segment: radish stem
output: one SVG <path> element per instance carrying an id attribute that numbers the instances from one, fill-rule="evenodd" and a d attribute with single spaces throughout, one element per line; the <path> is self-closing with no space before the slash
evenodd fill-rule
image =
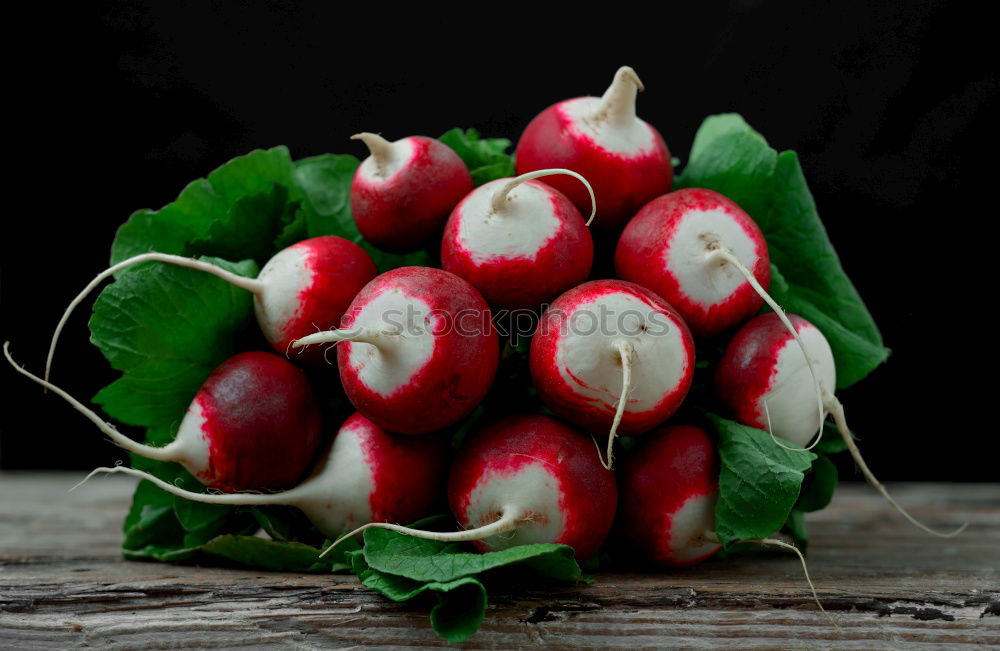
<path id="1" fill-rule="evenodd" d="M 502 213 L 509 199 L 509 193 L 517 186 L 526 181 L 550 175 L 566 175 L 574 177 L 583 183 L 586 187 L 590 196 L 592 205 L 592 212 L 586 223 L 588 227 L 595 217 L 597 207 L 595 194 L 591 185 L 583 176 L 571 170 L 560 168 L 552 168 L 528 172 L 510 180 L 501 187 L 492 197 L 491 208 L 493 213 Z"/>
<path id="2" fill-rule="evenodd" d="M 304 346 L 325 343 L 337 343 L 342 341 L 346 341 L 354 343 L 365 343 L 378 347 L 377 341 L 383 333 L 362 329 L 346 329 L 342 330 L 334 330 L 315 333 L 294 341 L 290 344 L 294 348 L 299 348 Z"/>
<path id="3" fill-rule="evenodd" d="M 477 528 L 454 532 L 433 532 L 420 530 L 389 523 L 368 523 L 340 537 L 320 554 L 320 558 L 325 555 L 346 539 L 353 537 L 371 528 L 380 528 L 424 539 L 446 542 L 461 542 L 478 540 L 508 532 L 514 529 L 525 520 L 525 515 L 520 507 L 508 505 L 502 509 L 500 518 L 492 523 Z"/>
<path id="4" fill-rule="evenodd" d="M 842 403 L 834 396 L 827 393 L 827 408 L 832 415 L 838 430 L 866 480 L 902 515 L 913 524 L 924 531 L 937 537 L 946 538 L 954 537 L 960 533 L 967 527 L 968 523 L 963 524 L 951 532 L 942 533 L 928 527 L 917 520 L 897 503 L 870 470 L 861 455 L 848 428 Z"/>
<path id="5" fill-rule="evenodd" d="M 191 258 L 169 254 L 151 252 L 131 257 L 112 266 L 99 274 L 74 298 L 65 311 L 55 329 L 51 340 L 45 368 L 44 380 L 49 380 L 51 366 L 59 337 L 71 314 L 79 303 L 97 286 L 104 280 L 121 270 L 136 264 L 149 261 L 158 261 L 207 272 L 216 276 L 239 288 L 245 289 L 259 296 L 264 286 L 260 281 L 235 274 L 212 264 Z"/>

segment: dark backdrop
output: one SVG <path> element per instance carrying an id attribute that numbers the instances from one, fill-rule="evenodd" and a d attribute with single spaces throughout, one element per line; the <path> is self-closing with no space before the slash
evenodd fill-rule
<path id="1" fill-rule="evenodd" d="M 894 353 L 869 379 L 841 395 L 870 464 L 883 479 L 997 480 L 996 426 L 991 423 L 993 306 L 997 273 L 994 238 L 995 128 L 998 84 L 990 21 L 966 12 L 962 3 L 786 3 L 746 1 L 686 8 L 667 3 L 661 16 L 645 16 L 630 8 L 619 18 L 588 12 L 576 26 L 566 18 L 505 6 L 478 17 L 454 14 L 414 17 L 376 8 L 368 15 L 346 13 L 342 2 L 320 9 L 288 9 L 277 4 L 107 3 L 76 16 L 54 11 L 9 24 L 38 38 L 14 58 L 9 86 L 21 119 L 8 121 L 8 162 L 21 171 L 8 186 L 9 210 L 4 216 L 0 334 L 21 362 L 40 370 L 52 327 L 70 298 L 106 263 L 115 228 L 135 209 L 160 206 L 172 200 L 186 183 L 252 148 L 287 144 L 296 158 L 327 152 L 365 153 L 349 136 L 360 130 L 378 131 L 391 139 L 413 134 L 437 135 L 454 126 L 475 126 L 484 134 L 515 139 L 532 116 L 556 100 L 603 91 L 618 65 L 633 65 L 647 86 L 638 104 L 639 115 L 659 128 L 674 154 L 684 159 L 703 116 L 737 110 L 778 149 L 797 149 L 830 235 Z M 5 468 L 81 468 L 107 464 L 122 454 L 63 403 L 5 368 L 0 463 Z M 54 380 L 86 399 L 115 376 L 87 339 L 88 309 L 80 309 L 66 330 Z M 844 475 L 858 476 L 845 459 Z"/>

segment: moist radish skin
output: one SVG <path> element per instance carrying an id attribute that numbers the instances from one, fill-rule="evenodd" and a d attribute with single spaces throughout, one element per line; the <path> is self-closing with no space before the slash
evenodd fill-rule
<path id="1" fill-rule="evenodd" d="M 357 410 L 380 426 L 390 431 L 411 434 L 430 432 L 455 423 L 467 415 L 482 401 L 492 384 L 499 360 L 498 335 L 492 327 L 490 311 L 482 296 L 466 281 L 444 270 L 422 267 L 402 267 L 380 275 L 362 289 L 344 316 L 339 330 L 317 333 L 294 342 L 293 347 L 339 342 L 337 357 L 341 380 L 348 398 Z"/>
<path id="2" fill-rule="evenodd" d="M 619 277 L 641 285 L 660 295 L 679 312 L 696 337 L 710 337 L 735 327 L 758 312 L 764 301 L 740 270 L 723 253 L 730 253 L 751 272 L 756 281 L 766 291 L 770 281 L 770 265 L 767 245 L 758 226 L 738 205 L 719 193 L 703 189 L 682 189 L 655 199 L 646 204 L 627 225 L 618 242 L 615 257 L 616 272 Z"/>
<path id="3" fill-rule="evenodd" d="M 321 440 L 320 414 L 311 387 L 301 370 L 280 356 L 265 352 L 244 352 L 229 358 L 213 371 L 201 386 L 180 423 L 175 440 L 161 448 L 134 442 L 63 390 L 16 365 L 4 344 L 4 354 L 17 371 L 62 397 L 96 425 L 115 443 L 128 451 L 154 460 L 179 463 L 207 487 L 225 491 L 275 489 L 293 485 L 304 476 L 312 464 Z"/>
<path id="4" fill-rule="evenodd" d="M 470 193 L 454 209 L 445 228 L 441 250 L 442 267 L 468 281 L 479 290 L 492 306 L 508 310 L 533 309 L 587 279 L 593 259 L 593 241 L 581 214 L 561 192 L 533 179 L 554 175 L 567 175 L 575 177 L 589 188 L 586 180 L 572 171 L 553 169 L 529 173 L 513 179 L 499 179 L 483 185 Z M 592 202 L 591 220 L 597 205 Z"/>
<path id="5" fill-rule="evenodd" d="M 718 494 L 719 464 L 714 442 L 704 429 L 688 426 L 671 426 L 648 434 L 639 448 L 629 456 L 620 475 L 620 520 L 623 534 L 629 545 L 647 561 L 660 565 L 681 567 L 695 564 L 712 556 L 721 548 L 715 535 L 715 506 Z"/>
<path id="6" fill-rule="evenodd" d="M 294 488 L 279 493 L 265 494 L 230 493 L 226 494 L 198 493 L 184 490 L 141 471 L 125 467 L 99 468 L 91 473 L 123 473 L 151 481 L 172 494 L 203 503 L 230 505 L 281 505 L 297 507 L 324 535 L 334 538 L 355 527 L 371 522 L 409 522 L 425 517 L 440 498 L 447 455 L 447 442 L 440 436 L 411 437 L 387 432 L 356 412 L 348 418 L 336 434 L 325 458 L 311 476 Z"/>
<path id="7" fill-rule="evenodd" d="M 644 432 L 660 424 L 674 414 L 686 396 L 691 384 L 695 365 L 693 340 L 685 323 L 669 304 L 651 291 L 633 283 L 615 280 L 599 280 L 582 284 L 559 297 L 542 316 L 531 343 L 530 366 L 532 379 L 541 399 L 557 415 L 593 432 L 609 432 L 607 466 L 612 464 L 611 449 L 615 436 Z"/>
<path id="8" fill-rule="evenodd" d="M 100 274 L 71 302 L 54 331 L 46 364 L 45 379 L 49 377 L 52 361 L 61 332 L 76 306 L 104 280 L 121 270 L 143 262 L 157 261 L 206 272 L 253 293 L 255 315 L 263 334 L 275 351 L 288 356 L 292 341 L 322 329 L 336 327 L 353 298 L 362 287 L 377 275 L 377 270 L 370 256 L 359 246 L 343 238 L 332 236 L 322 236 L 301 241 L 278 252 L 264 266 L 256 279 L 247 278 L 203 261 L 176 255 L 152 252 L 132 257 L 114 265 Z M 316 364 L 323 361 L 321 351 L 298 351 L 297 361 Z"/>
<path id="9" fill-rule="evenodd" d="M 715 380 L 717 394 L 733 418 L 744 424 L 766 430 L 783 439 L 799 446 L 806 446 L 821 426 L 821 417 L 815 407 L 812 381 L 796 341 L 774 313 L 757 316 L 742 327 L 731 339 L 720 361 Z M 832 351 L 826 339 L 816 327 L 797 315 L 787 315 L 810 355 L 822 391 L 830 395 L 836 384 L 836 371 Z"/>
<path id="10" fill-rule="evenodd" d="M 601 98 L 581 97 L 560 102 L 548 108 L 533 119 L 520 137 L 515 154 L 517 174 L 548 168 L 568 168 L 580 173 L 592 183 L 597 197 L 597 216 L 595 227 L 605 230 L 619 229 L 646 202 L 670 190 L 673 178 L 670 154 L 662 137 L 656 129 L 636 116 L 636 93 L 644 87 L 633 69 L 624 65 L 617 72 L 611 85 Z M 570 179 L 550 176 L 544 182 L 564 193 L 582 212 L 588 209 L 589 198 L 580 186 Z"/>
<path id="11" fill-rule="evenodd" d="M 949 533 L 940 533 L 925 526 L 899 506 L 870 470 L 861 455 L 848 428 L 843 406 L 834 394 L 836 375 L 834 361 L 829 344 L 818 328 L 799 316 L 788 315 L 809 355 L 808 359 L 792 348 L 795 344 L 777 314 L 770 313 L 758 316 L 745 324 L 732 338 L 720 360 L 715 381 L 717 394 L 733 418 L 746 425 L 768 429 L 774 434 L 800 446 L 811 438 L 820 424 L 813 406 L 809 361 L 818 381 L 824 410 L 832 415 L 837 428 L 858 466 L 869 483 L 898 511 L 914 525 L 929 533 L 942 537 L 950 537 L 962 532 L 966 524 Z"/>
<path id="12" fill-rule="evenodd" d="M 474 435 L 460 450 L 452 464 L 448 488 L 449 506 L 463 531 L 439 533 L 381 524 L 370 524 L 349 535 L 353 535 L 372 527 L 384 528 L 424 538 L 445 541 L 471 541 L 480 552 L 501 550 L 521 544 L 542 543 L 566 544 L 574 548 L 578 559 L 585 559 L 595 554 L 608 534 L 614 519 L 617 496 L 614 474 L 601 466 L 593 453 L 592 441 L 588 437 L 549 417 L 541 415 L 522 415 L 502 419 Z"/>
<path id="13" fill-rule="evenodd" d="M 372 154 L 358 167 L 352 182 L 350 194 L 351 209 L 356 225 L 364 238 L 379 248 L 390 252 L 407 253 L 423 249 L 437 236 L 455 205 L 473 189 L 472 178 L 464 162 L 450 147 L 432 138 L 413 136 L 390 142 L 375 134 L 361 133 L 351 137 L 365 143 Z"/>

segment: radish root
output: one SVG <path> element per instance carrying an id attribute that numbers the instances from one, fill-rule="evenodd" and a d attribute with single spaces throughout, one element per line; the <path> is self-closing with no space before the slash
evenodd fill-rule
<path id="1" fill-rule="evenodd" d="M 114 467 L 100 467 L 93 470 L 81 481 L 69 490 L 72 492 L 98 474 L 126 474 L 152 483 L 171 494 L 194 501 L 211 504 L 226 505 L 260 505 L 265 504 L 292 505 L 297 496 L 298 488 L 278 493 L 200 493 L 187 490 L 158 478 L 146 472 L 129 467 L 119 465 Z"/>
<path id="2" fill-rule="evenodd" d="M 376 166 L 377 175 L 381 177 L 386 177 L 386 168 L 392 161 L 395 156 L 395 152 L 393 148 L 393 144 L 385 139 L 380 135 L 368 132 L 362 132 L 351 136 L 350 140 L 361 140 L 369 149 Z"/>
<path id="3" fill-rule="evenodd" d="M 619 340 L 614 344 L 620 356 L 622 367 L 622 388 L 611 427 L 609 432 L 606 453 L 607 462 L 599 456 L 602 466 L 608 470 L 613 470 L 613 444 L 617 434 L 617 430 L 622 420 L 629 395 L 632 389 L 631 379 L 633 359 L 635 352 L 634 345 L 628 340 Z"/>
<path id="4" fill-rule="evenodd" d="M 636 118 L 636 98 L 638 91 L 644 90 L 644 86 L 634 70 L 628 66 L 622 66 L 617 71 L 611 84 L 602 96 L 597 109 L 589 119 L 593 122 L 598 123 L 606 121 L 613 126 L 624 127 L 632 123 Z"/>
<path id="5" fill-rule="evenodd" d="M 897 503 L 870 470 L 861 455 L 854 441 L 847 424 L 843 405 L 836 397 L 827 393 L 826 397 L 827 406 L 833 417 L 838 430 L 846 444 L 855 462 L 868 482 L 905 518 L 920 529 L 932 535 L 943 538 L 950 538 L 959 534 L 967 528 L 968 523 L 963 524 L 951 532 L 943 533 L 930 528 L 917 520 Z"/>
<path id="6" fill-rule="evenodd" d="M 521 175 L 510 180 L 505 184 L 492 196 L 491 209 L 493 213 L 501 213 L 509 200 L 509 193 L 516 187 L 526 181 L 550 175 L 566 175 L 574 177 L 583 183 L 587 189 L 592 203 L 592 211 L 585 224 L 589 226 L 595 217 L 597 208 L 594 190 L 588 181 L 581 175 L 571 170 L 560 168 L 553 168 L 533 171 Z"/>
<path id="7" fill-rule="evenodd" d="M 719 246 L 710 250 L 709 256 L 721 258 L 736 267 L 755 291 L 772 309 L 795 340 L 804 356 L 815 387 L 819 416 L 819 424 L 817 434 L 821 434 L 826 415 L 822 394 L 823 390 L 818 379 L 812 359 L 795 328 L 783 310 L 760 284 L 752 273 L 739 259 L 732 250 L 726 247 Z M 768 422 L 768 432 L 775 443 L 786 450 L 793 451 L 811 450 L 819 443 L 821 436 L 814 435 L 815 439 L 810 446 L 802 448 L 790 447 L 783 444 L 773 433 Z"/>
<path id="8" fill-rule="evenodd" d="M 9 340 L 3 344 L 3 353 L 7 360 L 16 371 L 62 398 L 94 424 L 116 444 L 126 450 L 154 460 L 163 461 L 179 461 L 179 455 L 178 450 L 170 444 L 163 447 L 154 447 L 136 442 L 120 432 L 111 424 L 103 420 L 98 414 L 81 403 L 61 388 L 31 373 L 18 365 L 9 352 Z"/>
<path id="9" fill-rule="evenodd" d="M 333 330 L 315 333 L 291 342 L 292 348 L 299 348 L 305 346 L 326 343 L 338 343 L 342 341 L 346 341 L 354 343 L 366 343 L 378 347 L 378 340 L 382 333 L 364 329 L 343 329 L 341 330 Z"/>
<path id="10" fill-rule="evenodd" d="M 527 519 L 521 508 L 513 505 L 508 505 L 503 508 L 499 519 L 489 524 L 476 528 L 455 532 L 433 532 L 420 530 L 389 523 L 368 523 L 340 537 L 321 553 L 320 557 L 324 556 L 346 539 L 356 536 L 371 528 L 380 528 L 424 539 L 446 542 L 461 542 L 479 540 L 508 532 L 513 530 Z"/>
<path id="11" fill-rule="evenodd" d="M 249 291 L 259 296 L 264 286 L 260 281 L 235 274 L 215 265 L 191 258 L 169 254 L 150 252 L 129 258 L 114 265 L 99 274 L 74 298 L 65 311 L 55 329 L 51 340 L 45 368 L 44 379 L 49 380 L 51 366 L 58 340 L 63 329 L 75 308 L 102 282 L 122 269 L 147 261 L 158 261 L 207 272 L 216 276 L 235 286 Z"/>

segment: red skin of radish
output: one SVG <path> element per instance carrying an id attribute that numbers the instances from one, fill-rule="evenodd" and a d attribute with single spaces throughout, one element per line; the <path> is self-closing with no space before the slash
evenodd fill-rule
<path id="1" fill-rule="evenodd" d="M 679 190 L 652 200 L 643 207 L 628 224 L 618 242 L 615 258 L 616 273 L 620 277 L 648 288 L 660 295 L 676 308 L 696 336 L 709 337 L 733 328 L 759 311 L 764 301 L 745 280 L 726 300 L 708 307 L 694 301 L 662 261 L 671 245 L 680 221 L 689 211 L 724 211 L 754 243 L 757 260 L 750 269 L 756 279 L 765 290 L 770 286 L 770 266 L 767 245 L 758 226 L 737 204 L 719 193 L 710 190 L 692 188 Z M 689 252 L 683 250 L 678 253 L 683 256 Z"/>
<path id="2" fill-rule="evenodd" d="M 310 284 L 299 291 L 294 316 L 280 328 L 281 338 L 270 342 L 277 352 L 290 356 L 296 361 L 311 364 L 325 363 L 322 350 L 314 347 L 295 349 L 290 348 L 291 342 L 314 332 L 337 327 L 351 302 L 360 290 L 377 275 L 378 271 L 370 256 L 358 245 L 343 238 L 335 236 L 321 236 L 300 241 L 288 248 L 305 252 L 306 266 L 310 273 Z"/>
<path id="3" fill-rule="evenodd" d="M 595 406 L 594 402 L 576 391 L 576 386 L 567 382 L 561 375 L 556 361 L 561 329 L 558 319 L 572 315 L 575 307 L 606 294 L 621 292 L 639 297 L 650 303 L 684 333 L 683 355 L 688 359 L 688 372 L 680 384 L 672 391 L 663 396 L 655 407 L 644 412 L 636 413 L 626 409 L 618 430 L 618 435 L 630 435 L 646 431 L 664 422 L 678 409 L 687 394 L 692 382 L 695 356 L 693 340 L 683 320 L 667 302 L 649 290 L 633 283 L 615 280 L 599 280 L 582 284 L 558 297 L 542 316 L 531 343 L 530 362 L 532 380 L 543 402 L 559 416 L 593 432 L 607 433 L 614 415 L 614 410 Z"/>
<path id="4" fill-rule="evenodd" d="M 373 180 L 364 178 L 358 169 L 353 180 L 350 193 L 351 210 L 357 227 L 366 240 L 382 250 L 398 253 L 417 251 L 432 241 L 439 232 L 455 205 L 474 188 L 471 176 L 462 159 L 448 146 L 434 139 L 421 136 L 407 138 L 414 148 L 414 154 L 405 167 L 387 179 Z"/>
<path id="5" fill-rule="evenodd" d="M 492 306 L 508 310 L 533 309 L 587 279 L 593 260 L 593 243 L 591 235 L 579 210 L 560 192 L 536 180 L 523 183 L 546 191 L 551 199 L 552 213 L 560 223 L 559 230 L 532 256 L 494 256 L 486 261 L 478 262 L 460 239 L 459 223 L 465 218 L 480 219 L 482 215 L 467 215 L 464 211 L 468 196 L 456 206 L 445 227 L 441 251 L 441 267 L 465 279 L 478 289 Z M 509 178 L 479 187 L 475 192 L 496 192 Z"/>
<path id="6" fill-rule="evenodd" d="M 639 208 L 654 197 L 669 192 L 672 186 L 673 174 L 670 153 L 662 137 L 656 129 L 649 125 L 655 141 L 652 150 L 633 156 L 609 151 L 595 142 L 591 136 L 577 130 L 563 108 L 572 99 L 548 107 L 532 120 L 519 139 L 515 154 L 517 175 L 545 168 L 568 168 L 584 176 L 592 184 L 597 200 L 597 216 L 593 226 L 602 230 L 617 230 L 636 213 Z M 589 213 L 591 202 L 589 194 L 579 182 L 568 176 L 546 176 L 542 181 L 564 193 L 581 212 Z"/>
<path id="7" fill-rule="evenodd" d="M 417 437 L 390 433 L 357 412 L 347 419 L 341 429 L 358 428 L 362 439 L 361 448 L 371 469 L 373 487 L 368 498 L 372 522 L 410 523 L 428 515 L 430 510 L 442 495 L 448 450 L 448 443 L 443 437 L 434 435 Z"/>
<path id="8" fill-rule="evenodd" d="M 201 408 L 204 418 L 202 432 L 209 449 L 208 470 L 197 477 L 206 486 L 226 492 L 273 489 L 294 485 L 303 477 L 312 464 L 321 441 L 321 420 L 311 387 L 302 371 L 283 358 L 272 353 L 255 351 L 237 354 L 226 360 L 210 374 L 194 398 Z"/>
<path id="9" fill-rule="evenodd" d="M 457 276 L 443 270 L 425 267 L 401 267 L 382 274 L 365 286 L 352 303 L 341 324 L 342 329 L 352 328 L 362 308 L 384 292 L 396 289 L 427 302 L 431 311 L 446 316 L 447 321 L 436 338 L 432 356 L 406 384 L 387 396 L 378 393 L 365 384 L 350 361 L 352 347 L 368 345 L 344 341 L 338 345 L 338 364 L 345 393 L 355 408 L 378 425 L 392 432 L 415 434 L 430 432 L 455 423 L 468 414 L 482 401 L 492 384 L 499 360 L 499 343 L 496 331 L 492 328 L 489 307 L 475 288 Z M 471 316 L 467 322 L 458 321 L 462 314 Z"/>
<path id="10" fill-rule="evenodd" d="M 670 426 L 648 434 L 639 449 L 634 450 L 622 467 L 620 475 L 620 527 L 629 545 L 646 561 L 665 566 L 680 567 L 695 564 L 715 554 L 720 546 L 712 545 L 703 553 L 688 557 L 678 545 L 690 541 L 673 539 L 674 517 L 689 499 L 717 495 L 719 466 L 715 443 L 704 429 L 688 426 Z M 714 509 L 711 528 L 714 532 Z"/>
<path id="11" fill-rule="evenodd" d="M 614 473 L 602 467 L 595 452 L 592 439 L 547 416 L 533 414 L 509 417 L 493 424 L 471 437 L 461 449 L 452 464 L 448 487 L 448 497 L 450 508 L 461 526 L 467 529 L 487 523 L 473 522 L 466 516 L 475 490 L 493 476 L 509 474 L 528 464 L 541 462 L 557 481 L 559 496 L 558 502 L 565 524 L 558 536 L 549 542 L 568 545 L 574 548 L 577 559 L 585 559 L 596 553 L 610 531 L 616 509 L 617 493 Z M 534 522 L 545 522 L 552 514 L 533 513 Z M 472 542 L 480 552 L 491 551 L 483 541 Z M 497 503 L 493 507 L 498 510 L 506 505 Z M 517 502 L 517 496 L 510 496 L 511 502 Z"/>
<path id="12" fill-rule="evenodd" d="M 742 424 L 762 428 L 767 428 L 766 416 L 761 407 L 762 397 L 770 390 L 778 363 L 778 354 L 793 337 L 775 313 L 766 313 L 758 316 L 748 322 L 736 332 L 728 344 L 718 364 L 715 379 L 716 394 L 724 404 L 730 416 Z M 786 314 L 798 333 L 803 326 L 812 326 L 809 322 L 795 314 Z"/>

